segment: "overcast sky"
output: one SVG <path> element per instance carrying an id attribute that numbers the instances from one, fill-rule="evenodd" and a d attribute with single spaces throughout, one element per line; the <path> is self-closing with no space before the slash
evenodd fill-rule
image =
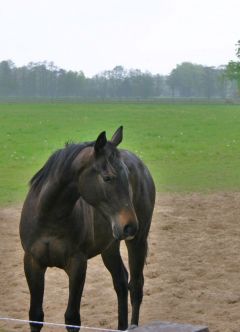
<path id="1" fill-rule="evenodd" d="M 127 69 L 138 68 L 144 71 L 148 70 L 154 73 L 167 74 L 178 64 L 185 61 L 212 66 L 216 66 L 227 63 L 231 59 L 235 60 L 235 44 L 240 38 L 240 0 L 77 0 L 0 0 L 0 61 L 10 59 L 18 66 L 25 65 L 31 61 L 53 61 L 57 66 L 67 69 L 82 71 L 89 77 L 105 69 L 111 69 L 117 65 L 122 65 Z"/>

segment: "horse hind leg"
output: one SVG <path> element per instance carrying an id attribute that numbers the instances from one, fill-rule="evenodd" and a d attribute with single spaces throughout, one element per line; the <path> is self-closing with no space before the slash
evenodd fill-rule
<path id="1" fill-rule="evenodd" d="M 129 263 L 130 275 L 130 279 L 129 286 L 132 309 L 131 326 L 137 326 L 139 322 L 139 315 L 140 307 L 142 302 L 143 294 L 144 279 L 143 272 L 145 261 L 147 253 L 147 241 L 146 239 L 139 242 L 135 239 L 130 241 L 126 241 L 128 251 Z"/>
<path id="2" fill-rule="evenodd" d="M 30 293 L 30 301 L 29 320 L 33 321 L 44 322 L 44 315 L 42 306 L 43 302 L 44 286 L 44 279 L 46 268 L 41 266 L 29 253 L 25 253 L 24 258 L 24 270 Z M 34 323 L 30 323 L 31 332 L 39 332 L 44 324 L 38 323 L 40 324 Z"/>
<path id="3" fill-rule="evenodd" d="M 102 253 L 102 257 L 104 264 L 111 274 L 113 282 L 114 288 L 116 292 L 118 300 L 118 330 L 126 330 L 128 326 L 128 273 L 123 263 L 119 250 L 119 243 L 114 243 L 113 245 Z"/>

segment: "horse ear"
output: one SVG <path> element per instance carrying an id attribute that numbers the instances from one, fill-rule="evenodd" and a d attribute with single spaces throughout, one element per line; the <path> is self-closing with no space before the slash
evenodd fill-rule
<path id="1" fill-rule="evenodd" d="M 111 140 L 112 143 L 116 146 L 117 146 L 122 142 L 123 136 L 123 126 L 120 126 L 116 131 L 113 136 Z"/>
<path id="2" fill-rule="evenodd" d="M 100 150 L 104 147 L 107 142 L 106 136 L 106 132 L 104 131 L 100 133 L 95 143 L 94 148 L 96 153 L 100 152 Z"/>

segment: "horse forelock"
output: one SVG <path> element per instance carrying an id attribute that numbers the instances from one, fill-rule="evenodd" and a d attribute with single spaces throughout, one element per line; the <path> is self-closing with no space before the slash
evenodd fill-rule
<path id="1" fill-rule="evenodd" d="M 45 182 L 53 175 L 61 181 L 67 181 L 72 174 L 71 167 L 72 163 L 79 153 L 85 148 L 89 146 L 93 146 L 94 142 L 87 142 L 79 144 L 71 143 L 67 143 L 64 148 L 56 151 L 51 155 L 43 167 L 34 175 L 30 181 L 30 185 L 33 190 L 40 190 Z"/>
<path id="2" fill-rule="evenodd" d="M 120 154 L 117 148 L 110 142 L 108 142 L 108 143 L 102 152 L 102 158 L 100 158 L 99 167 L 101 169 L 109 175 L 112 176 L 116 176 L 119 170 L 119 166 L 122 164 Z"/>

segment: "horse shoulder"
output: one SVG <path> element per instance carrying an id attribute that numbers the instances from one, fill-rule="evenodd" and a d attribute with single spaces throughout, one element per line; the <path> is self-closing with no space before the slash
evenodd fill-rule
<path id="1" fill-rule="evenodd" d="M 156 193 L 155 186 L 154 182 L 149 170 L 142 160 L 133 153 L 126 150 L 122 150 L 121 154 L 123 161 L 127 167 L 129 172 L 129 180 L 132 192 L 133 198 L 133 204 L 140 224 L 150 224 L 155 202 L 155 197 Z"/>
<path id="2" fill-rule="evenodd" d="M 138 156 L 131 152 L 127 150 L 120 150 L 120 153 L 123 160 L 128 169 L 130 177 L 130 181 L 133 188 L 132 189 L 136 191 L 140 190 L 141 192 L 143 191 L 147 193 L 148 192 L 153 194 L 155 191 L 155 187 L 153 179 L 147 167 L 144 163 Z"/>

